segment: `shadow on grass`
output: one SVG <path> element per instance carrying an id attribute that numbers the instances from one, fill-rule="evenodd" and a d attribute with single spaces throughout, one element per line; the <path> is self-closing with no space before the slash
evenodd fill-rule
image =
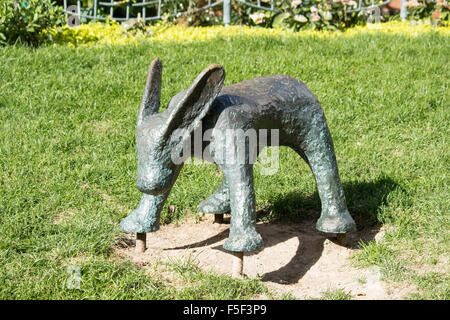
<path id="1" fill-rule="evenodd" d="M 287 218 L 292 221 L 298 223 L 299 229 L 296 235 L 289 234 L 289 239 L 293 236 L 298 237 L 300 243 L 294 256 L 289 263 L 277 270 L 263 275 L 262 280 L 274 282 L 291 283 L 297 283 L 314 264 L 318 261 L 322 254 L 325 240 L 328 239 L 337 244 L 336 235 L 323 233 L 316 230 L 314 225 L 320 214 L 320 200 L 317 192 L 310 197 L 304 198 L 293 192 L 283 199 L 275 202 L 268 208 L 269 216 L 274 217 L 281 222 Z M 388 195 L 396 189 L 400 187 L 395 181 L 388 177 L 383 177 L 369 182 L 352 182 L 343 184 L 349 210 L 357 225 L 357 230 L 347 235 L 347 247 L 354 249 L 358 248 L 360 243 L 372 241 L 382 225 L 379 219 L 379 210 L 386 202 Z M 261 227 L 262 236 L 265 242 L 265 247 L 270 247 L 287 240 L 281 237 L 264 237 L 264 231 Z M 266 228 L 270 228 L 270 225 L 262 225 Z M 288 212 L 282 210 L 288 208 Z"/>
<path id="2" fill-rule="evenodd" d="M 320 201 L 317 192 L 309 197 L 305 197 L 298 193 L 294 192 L 275 200 L 268 208 L 259 211 L 259 219 L 268 223 L 257 224 L 257 229 L 264 240 L 264 247 L 260 250 L 271 247 L 295 237 L 299 239 L 299 245 L 295 254 L 289 263 L 277 270 L 262 275 L 262 281 L 268 281 L 289 284 L 298 282 L 305 274 L 321 257 L 326 239 L 336 243 L 336 235 L 319 232 L 315 228 L 315 222 L 320 214 Z M 378 216 L 379 208 L 384 205 L 389 194 L 400 186 L 392 179 L 383 177 L 370 182 L 350 182 L 343 185 L 347 200 L 349 210 L 357 224 L 357 230 L 348 234 L 347 239 L 347 247 L 356 249 L 361 242 L 367 242 L 373 239 L 378 232 L 381 226 Z M 212 237 L 195 243 L 166 249 L 171 250 L 187 249 L 208 246 L 228 238 L 229 230 L 225 230 Z M 220 244 L 212 248 L 224 251 Z M 261 251 L 245 253 L 251 256 Z M 225 219 L 225 223 L 229 223 L 229 219 Z"/>
<path id="3" fill-rule="evenodd" d="M 401 186 L 389 177 L 382 177 L 373 181 L 367 182 L 358 182 L 358 181 L 343 183 L 343 187 L 346 198 L 349 211 L 356 223 L 358 230 L 368 227 L 377 225 L 380 221 L 378 215 L 379 208 L 385 204 L 387 196 L 396 189 L 401 188 Z M 279 222 L 300 223 L 305 220 L 313 218 L 318 219 L 321 211 L 321 203 L 317 190 L 315 193 L 306 197 L 298 192 L 292 192 L 273 199 L 268 207 L 258 211 L 258 219 L 267 222 Z"/>

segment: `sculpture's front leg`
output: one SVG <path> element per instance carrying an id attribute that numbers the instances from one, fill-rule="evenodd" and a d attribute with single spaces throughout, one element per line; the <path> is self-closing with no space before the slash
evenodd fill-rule
<path id="1" fill-rule="evenodd" d="M 160 214 L 169 193 L 169 191 L 160 195 L 155 196 L 147 194 L 143 194 L 140 202 L 137 208 L 128 216 L 121 221 L 120 225 L 120 229 L 126 232 L 144 233 L 157 231 L 159 228 L 160 218 Z"/>
<path id="2" fill-rule="evenodd" d="M 263 244 L 262 238 L 255 228 L 256 222 L 255 195 L 253 181 L 253 165 L 247 164 L 238 164 L 234 165 L 223 165 L 222 169 L 229 185 L 231 212 L 231 220 L 229 237 L 224 244 L 224 249 L 235 252 L 247 252 L 259 249 Z"/>

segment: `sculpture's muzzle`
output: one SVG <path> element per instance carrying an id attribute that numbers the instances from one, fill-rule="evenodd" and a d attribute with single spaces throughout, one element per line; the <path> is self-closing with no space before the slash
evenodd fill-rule
<path id="1" fill-rule="evenodd" d="M 146 166 L 140 167 L 138 164 L 137 188 L 143 193 L 153 195 L 159 195 L 168 191 L 171 187 L 174 181 L 174 170 L 167 166 L 158 166 L 155 170 L 154 166 Z"/>

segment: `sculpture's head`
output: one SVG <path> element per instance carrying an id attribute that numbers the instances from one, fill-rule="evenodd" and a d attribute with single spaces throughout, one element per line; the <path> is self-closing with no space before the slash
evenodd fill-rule
<path id="1" fill-rule="evenodd" d="M 158 113 L 160 105 L 162 63 L 158 58 L 152 62 L 148 72 L 147 80 L 141 105 L 138 115 L 136 131 L 136 143 L 138 162 L 137 187 L 141 192 L 153 195 L 158 195 L 170 189 L 176 179 L 180 166 L 172 161 L 172 154 L 180 145 L 180 134 L 173 135 L 174 132 L 184 132 L 189 135 L 199 126 L 203 118 L 208 112 L 212 103 L 221 90 L 224 82 L 225 74 L 223 66 L 214 64 L 203 70 L 194 81 L 190 88 L 174 96 L 164 112 Z"/>

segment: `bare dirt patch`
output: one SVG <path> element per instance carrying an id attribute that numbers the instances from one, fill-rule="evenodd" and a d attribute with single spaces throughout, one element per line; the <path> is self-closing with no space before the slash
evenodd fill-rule
<path id="1" fill-rule="evenodd" d="M 339 245 L 332 235 L 323 234 L 314 228 L 314 221 L 307 221 L 297 224 L 258 223 L 257 228 L 265 242 L 264 248 L 256 252 L 246 253 L 244 259 L 244 274 L 249 277 L 259 277 L 278 296 L 289 293 L 297 298 L 319 298 L 325 290 L 343 289 L 355 299 L 400 299 L 411 289 L 403 287 L 389 285 L 381 281 L 379 271 L 375 268 L 360 268 L 351 265 L 350 258 L 357 250 L 359 241 L 380 240 L 384 231 L 378 228 L 359 230 L 348 235 L 348 243 L 346 247 Z M 147 250 L 142 254 L 138 254 L 134 251 L 132 235 L 123 241 L 124 245 L 115 249 L 120 256 L 129 258 L 134 262 L 141 265 L 155 265 L 176 260 L 193 259 L 201 270 L 211 270 L 223 274 L 231 274 L 232 260 L 222 246 L 229 233 L 229 224 L 213 224 L 212 215 L 207 215 L 200 220 L 188 220 L 177 226 L 171 224 L 163 226 L 157 232 L 147 234 Z"/>

